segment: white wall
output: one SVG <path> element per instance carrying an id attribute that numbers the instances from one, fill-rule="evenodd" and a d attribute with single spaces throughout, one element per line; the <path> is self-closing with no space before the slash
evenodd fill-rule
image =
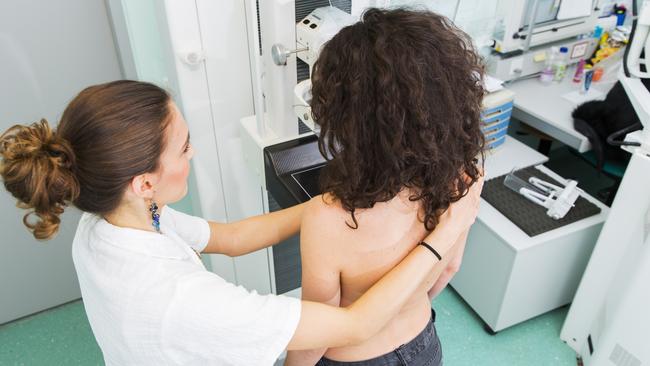
<path id="1" fill-rule="evenodd" d="M 100 0 L 70 0 L 46 1 L 0 1 L 0 131 L 4 130 L 16 123 L 25 124 L 44 118 L 56 124 L 68 102 L 83 88 L 90 85 L 122 78 L 104 1 Z M 56 239 L 42 243 L 35 240 L 22 225 L 23 211 L 15 209 L 15 201 L 5 190 L 0 190 L 0 324 L 31 313 L 79 298 L 80 294 L 71 258 L 71 243 L 80 213 L 70 208 L 63 216 L 61 232 Z"/>

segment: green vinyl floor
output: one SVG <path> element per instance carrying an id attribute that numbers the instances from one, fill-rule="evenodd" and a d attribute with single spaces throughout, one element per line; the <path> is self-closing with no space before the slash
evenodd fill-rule
<path id="1" fill-rule="evenodd" d="M 563 307 L 503 330 L 494 335 L 488 334 L 484 329 L 484 324 L 480 319 L 458 295 L 454 290 L 447 288 L 434 300 L 433 304 L 437 315 L 436 326 L 443 349 L 443 361 L 445 366 L 463 366 L 467 365 L 486 366 L 504 366 L 508 365 L 527 366 L 576 366 L 576 353 L 559 338 L 560 331 L 568 310 L 568 306 Z"/>
<path id="2" fill-rule="evenodd" d="M 567 311 L 566 307 L 554 311 L 502 331 L 495 335 L 490 335 L 483 330 L 483 324 L 477 316 L 454 291 L 448 288 L 433 301 L 437 314 L 436 326 L 443 346 L 444 362 L 446 366 L 518 365 L 531 366 L 554 365 L 552 366 L 576 365 L 575 353 L 559 339 L 559 333 Z M 24 365 L 28 366 L 53 365 L 103 365 L 102 355 L 94 339 L 80 300 L 17 321 L 0 326 L 0 365 Z"/>

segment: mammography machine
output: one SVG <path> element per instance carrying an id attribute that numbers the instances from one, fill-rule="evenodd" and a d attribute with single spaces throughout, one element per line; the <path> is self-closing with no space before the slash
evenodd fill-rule
<path id="1" fill-rule="evenodd" d="M 242 146 L 246 163 L 254 173 L 262 192 L 261 197 L 265 211 L 272 211 L 304 202 L 317 193 L 319 168 L 326 162 L 316 147 L 317 137 L 312 133 L 316 127 L 311 120 L 309 111 L 305 109 L 306 101 L 297 101 L 296 90 L 302 90 L 300 97 L 309 99 L 309 79 L 313 63 L 317 58 L 321 47 L 343 27 L 355 22 L 357 18 L 350 14 L 351 1 L 338 5 L 344 9 L 326 6 L 327 2 L 308 0 L 268 0 L 260 3 L 259 12 L 249 19 L 259 18 L 260 37 L 252 40 L 253 48 L 261 48 L 259 62 L 261 67 L 255 81 L 260 87 L 254 90 L 256 105 L 265 105 L 255 110 L 265 110 L 266 113 L 243 118 L 241 122 Z M 267 250 L 268 265 L 250 268 L 251 277 L 268 278 L 271 292 L 298 295 L 301 273 L 299 242 L 297 236 Z M 249 34 L 257 34 L 257 30 L 251 29 Z M 258 24 L 247 22 L 254 28 Z"/>

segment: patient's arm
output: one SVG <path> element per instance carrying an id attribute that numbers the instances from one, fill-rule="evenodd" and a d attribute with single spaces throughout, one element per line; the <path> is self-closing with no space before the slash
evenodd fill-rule
<path id="1" fill-rule="evenodd" d="M 440 294 L 460 268 L 469 230 L 462 235 L 454 245 L 454 251 L 453 256 L 448 264 L 432 287 L 428 292 L 430 300 L 431 300 Z"/>
<path id="2" fill-rule="evenodd" d="M 336 232 L 328 222 L 328 218 L 321 214 L 323 203 L 320 196 L 312 200 L 306 208 L 302 220 L 300 236 L 300 245 L 302 265 L 302 299 L 323 303 L 339 307 L 340 301 L 340 275 L 338 258 L 339 250 L 335 247 L 338 242 Z M 284 365 L 288 366 L 301 365 L 315 365 L 328 349 L 325 348 L 289 352 Z M 313 332 L 319 332 L 315 328 Z"/>

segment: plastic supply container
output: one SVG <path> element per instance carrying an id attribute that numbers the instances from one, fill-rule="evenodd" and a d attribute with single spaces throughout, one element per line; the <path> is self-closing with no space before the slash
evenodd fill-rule
<path id="1" fill-rule="evenodd" d="M 561 82 L 564 78 L 566 74 L 568 61 L 568 47 L 561 47 L 559 51 L 559 55 L 557 57 L 554 61 L 553 65 L 554 75 L 554 81 Z"/>
<path id="2" fill-rule="evenodd" d="M 540 74 L 539 79 L 541 83 L 546 85 L 550 84 L 553 80 L 555 76 L 555 72 L 553 68 L 553 64 L 559 55 L 559 50 L 555 47 L 551 47 L 550 52 L 547 53 L 547 55 L 544 67 Z"/>
<path id="3" fill-rule="evenodd" d="M 495 149 L 504 143 L 509 125 L 514 103 L 514 93 L 506 88 L 501 90 L 488 94 L 483 98 L 482 107 L 482 116 L 481 129 L 485 137 L 486 146 L 488 150 Z"/>
<path id="4" fill-rule="evenodd" d="M 600 81 L 603 76 L 604 72 L 604 69 L 601 67 L 595 67 L 594 69 L 593 82 L 597 82 Z"/>
<path id="5" fill-rule="evenodd" d="M 616 14 L 617 20 L 617 26 L 621 26 L 624 25 L 627 11 L 626 7 L 623 5 L 619 5 L 621 6 L 615 6 L 614 11 L 615 16 Z"/>
<path id="6" fill-rule="evenodd" d="M 591 84 L 593 80 L 594 71 L 591 65 L 586 65 L 585 68 L 584 72 L 583 81 L 580 91 L 581 94 L 587 94 L 591 86 Z"/>

